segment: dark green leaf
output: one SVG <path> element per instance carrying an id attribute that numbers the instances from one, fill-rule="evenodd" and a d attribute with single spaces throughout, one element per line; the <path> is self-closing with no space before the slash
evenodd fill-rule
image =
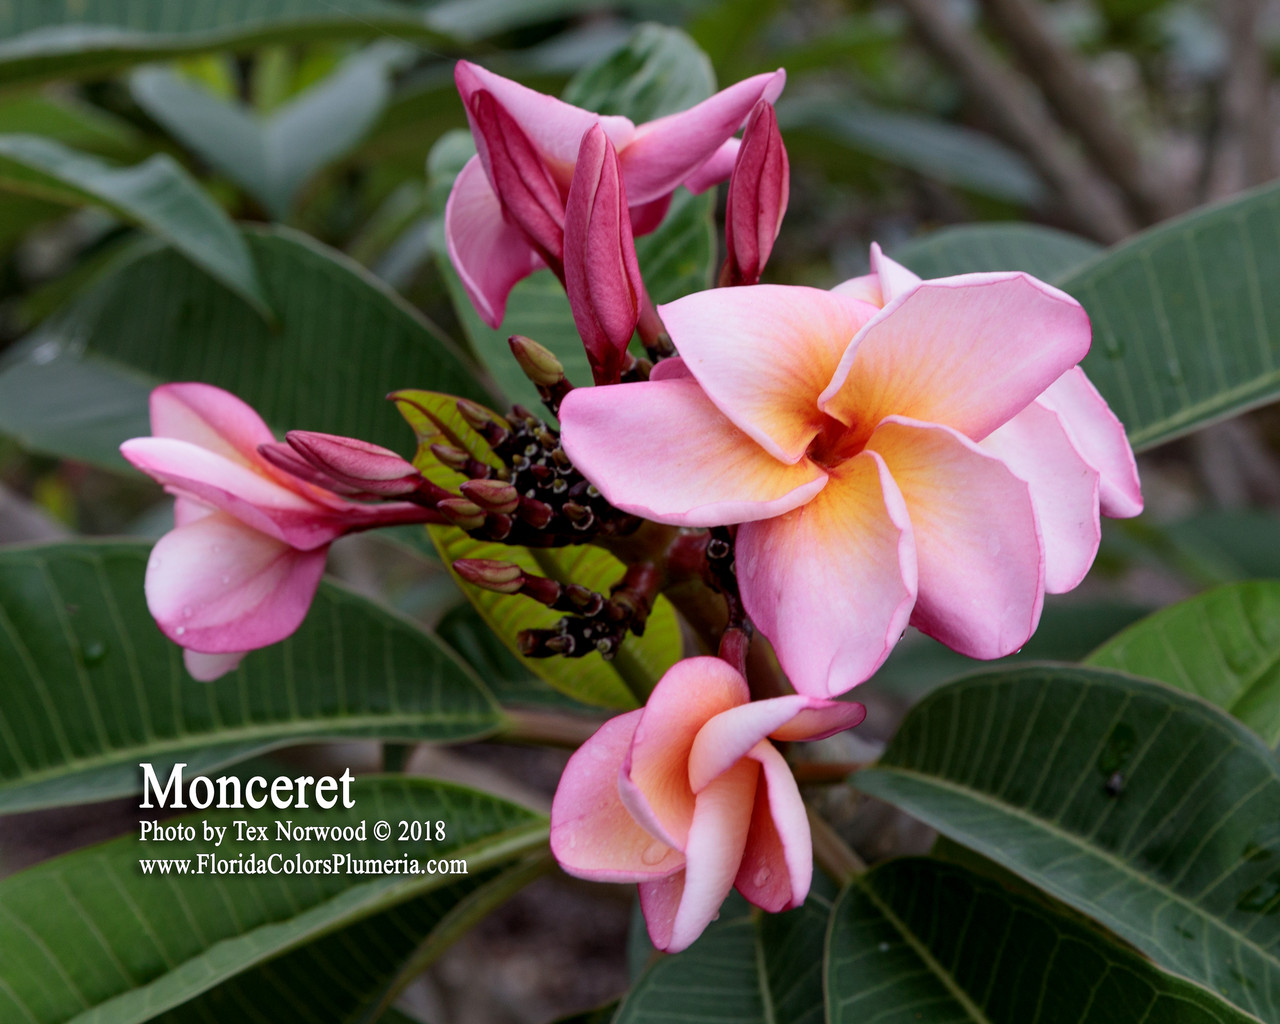
<path id="1" fill-rule="evenodd" d="M 118 1024 L 147 1021 L 255 967 L 355 923 L 454 884 L 455 874 L 411 874 L 415 860 L 424 872 L 431 859 L 465 859 L 468 878 L 546 844 L 546 819 L 515 805 L 459 786 L 419 779 L 359 779 L 351 786 L 354 808 L 207 811 L 166 824 L 190 822 L 198 836 L 193 841 L 143 842 L 131 835 L 42 864 L 0 882 L 0 915 L 7 923 L 0 935 L 0 1019 L 55 1024 L 79 1017 Z M 215 874 L 201 855 L 244 864 L 266 862 L 274 854 L 305 862 L 345 855 L 353 861 L 377 860 L 372 874 L 348 872 L 351 863 L 334 863 L 334 873 Z M 276 838 L 277 823 L 289 821 L 296 826 L 356 826 L 365 821 L 365 839 L 301 842 Z M 237 820 L 268 827 L 268 842 L 238 841 L 230 828 L 221 846 L 203 838 L 203 822 L 227 827 Z M 444 840 L 400 841 L 400 822 L 444 822 Z M 146 875 L 141 858 L 189 858 L 190 874 Z M 389 841 L 373 839 L 375 822 L 393 825 Z"/>
<path id="2" fill-rule="evenodd" d="M 925 858 L 890 861 L 854 881 L 835 906 L 827 950 L 826 993 L 829 1024 L 859 1024 L 870 1020 L 917 1024 L 1127 1024 L 1174 1021 L 1184 1024 L 1244 1024 L 1255 1021 L 1198 986 L 1164 972 L 1085 923 L 1010 892 L 961 868 Z"/>
<path id="3" fill-rule="evenodd" d="M 1101 251 L 1102 247 L 1095 242 L 1055 229 L 1033 224 L 1009 223 L 964 225 L 932 232 L 896 248 L 891 256 L 926 279 L 965 273 L 1018 270 L 1046 280 L 1061 276 Z"/>
<path id="4" fill-rule="evenodd" d="M 831 908 L 830 900 L 813 892 L 801 908 L 774 916 L 754 910 L 735 894 L 726 903 L 719 918 L 686 952 L 656 960 L 625 997 L 614 1024 L 634 1024 L 660 1020 L 674 1024 L 698 1024 L 713 1020 L 747 1024 L 823 1024 L 823 1003 L 821 974 L 823 938 Z"/>
<path id="5" fill-rule="evenodd" d="M 301 187 L 326 164 L 349 151 L 374 124 L 390 97 L 389 73 L 413 52 L 386 40 L 347 60 L 332 74 L 262 118 L 169 71 L 153 68 L 136 72 L 131 80 L 133 96 L 142 108 L 197 155 L 255 196 L 276 219 L 286 218 Z"/>
<path id="6" fill-rule="evenodd" d="M 91 203 L 158 236 L 261 312 L 268 312 L 263 290 L 244 239 L 226 215 L 186 172 L 168 156 L 160 153 L 133 167 L 117 168 L 46 138 L 29 135 L 0 135 L 0 188 L 44 199 L 76 205 Z"/>
<path id="7" fill-rule="evenodd" d="M 393 449 L 407 449 L 410 436 L 385 395 L 396 387 L 423 386 L 482 400 L 487 397 L 468 362 L 416 312 L 357 265 L 309 238 L 280 227 L 246 232 L 245 236 L 279 323 L 272 327 L 173 251 L 147 244 L 130 250 L 66 313 L 45 325 L 0 372 L 0 428 L 51 454 L 124 465 L 113 449 L 126 438 L 146 433 L 145 388 L 167 380 L 202 380 L 236 393 L 279 429 L 306 428 L 365 439 Z M 95 374 L 109 370 L 101 402 L 91 392 Z M 73 404 L 78 395 L 89 397 L 86 405 Z"/>
<path id="8" fill-rule="evenodd" d="M 858 788 L 891 802 L 1097 920 L 1169 970 L 1193 979 L 1265 1021 L 1280 1015 L 1280 764 L 1252 733 L 1214 707 L 1156 683 L 1093 669 L 1029 668 L 971 677 L 936 691 L 909 713 L 878 765 L 853 777 Z"/>
<path id="9" fill-rule="evenodd" d="M 1280 581 L 1255 581 L 1224 586 L 1166 608 L 1123 631 L 1089 656 L 1087 664 L 1155 679 L 1197 695 L 1221 707 L 1258 733 L 1274 749 L 1280 748 Z"/>
<path id="10" fill-rule="evenodd" d="M 439 3 L 389 0 L 345 0 L 337 7 L 329 0 L 232 0 L 220 3 L 161 0 L 42 0 L 10 5 L 0 12 L 0 83 L 73 75 L 89 76 L 156 59 L 227 48 L 245 49 L 271 42 L 297 43 L 308 38 L 378 38 L 388 35 L 438 45 L 444 41 L 432 18 Z"/>
<path id="11" fill-rule="evenodd" d="M 1151 447 L 1236 413 L 1275 400 L 1280 390 L 1280 256 L 1275 240 L 1280 227 L 1280 186 L 1270 185 L 1222 204 L 1170 221 L 1117 246 L 1054 282 L 1083 303 L 1093 323 L 1094 344 L 1082 365 L 1123 423 L 1135 448 Z"/>
<path id="12" fill-rule="evenodd" d="M 137 792 L 141 785 L 138 763 L 151 760 L 159 769 L 184 760 L 192 773 L 207 771 L 267 749 L 310 739 L 372 737 L 412 740 L 457 741 L 487 735 L 501 723 L 492 697 L 472 672 L 432 638 L 407 621 L 333 584 L 323 583 L 303 627 L 285 642 L 248 655 L 238 670 L 209 685 L 194 682 L 183 669 L 180 650 L 155 629 L 142 594 L 147 546 L 120 542 L 78 543 L 0 550 L 0 792 L 0 812 L 107 798 Z"/>
<path id="13" fill-rule="evenodd" d="M 602 61 L 583 70 L 570 81 L 562 96 L 565 102 L 603 114 L 626 116 L 638 124 L 686 109 L 709 97 L 715 89 L 715 76 L 706 54 L 681 30 L 647 23 L 636 29 L 625 46 Z"/>

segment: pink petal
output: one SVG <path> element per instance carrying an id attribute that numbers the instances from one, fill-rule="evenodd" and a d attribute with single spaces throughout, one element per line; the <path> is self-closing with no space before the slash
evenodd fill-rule
<path id="1" fill-rule="evenodd" d="M 858 335 L 820 399 L 821 408 L 842 422 L 856 426 L 857 437 L 866 438 L 884 416 L 896 415 L 946 425 L 978 441 L 1025 407 L 1088 351 L 1090 340 L 1089 318 L 1073 298 L 1022 273 L 970 274 L 924 282 L 890 302 Z"/>
<path id="2" fill-rule="evenodd" d="M 229 513 L 256 530 L 304 550 L 327 544 L 345 531 L 345 521 L 340 513 L 235 462 L 189 443 L 165 438 L 136 438 L 121 444 L 121 452 L 131 463 L 168 488 Z"/>
<path id="3" fill-rule="evenodd" d="M 642 827 L 671 846 L 684 850 L 695 805 L 695 796 L 689 785 L 689 755 L 698 732 L 713 715 L 750 700 L 746 683 L 740 674 L 718 658 L 696 657 L 680 661 L 663 676 L 649 698 L 620 773 L 618 788 L 623 803 Z"/>
<path id="4" fill-rule="evenodd" d="M 671 946 L 676 916 L 683 897 L 686 871 L 682 869 L 668 877 L 648 882 L 641 882 L 638 887 L 639 900 L 651 942 L 656 949 L 669 952 Z"/>
<path id="5" fill-rule="evenodd" d="M 732 887 L 741 865 L 755 803 L 755 793 L 760 773 L 758 763 L 745 759 L 713 781 L 698 795 L 689 831 L 683 889 L 666 950 L 673 953 L 685 949 L 697 939 L 714 918 Z"/>
<path id="6" fill-rule="evenodd" d="M 642 204 L 670 192 L 716 154 L 718 149 L 741 128 L 759 99 L 775 101 L 785 85 L 785 71 L 757 75 L 735 84 L 687 110 L 648 122 L 638 127 L 632 142 L 618 147 L 628 194 L 633 204 Z"/>
<path id="7" fill-rule="evenodd" d="M 1030 494 L 1044 545 L 1046 593 L 1063 593 L 1079 585 L 1094 561 L 1100 540 L 1098 472 L 1080 454 L 1059 415 L 1035 402 L 991 434 L 980 445 L 982 450 L 999 458 L 1013 473 L 1030 485 Z"/>
<path id="8" fill-rule="evenodd" d="M 775 458 L 788 463 L 797 463 L 826 420 L 816 403 L 858 330 L 878 312 L 873 307 L 817 289 L 797 286 L 760 285 L 702 291 L 659 307 L 660 314 L 684 362 L 712 400 L 729 419 Z"/>
<path id="9" fill-rule="evenodd" d="M 672 356 L 655 363 L 650 373 L 649 380 L 654 381 L 677 379 L 692 379 L 693 375 L 679 356 Z"/>
<path id="10" fill-rule="evenodd" d="M 891 416 L 878 427 L 867 446 L 883 457 L 909 508 L 918 556 L 920 594 L 911 620 L 918 628 L 963 654 L 977 658 L 997 658 L 1021 648 L 1037 626 L 1044 595 L 1044 554 L 1028 484 L 1018 478 L 1003 462 L 950 428 Z"/>
<path id="11" fill-rule="evenodd" d="M 697 195 L 728 179 L 731 175 L 741 146 L 741 140 L 737 138 L 729 138 L 708 159 L 682 183 L 692 193 Z"/>
<path id="12" fill-rule="evenodd" d="M 146 571 L 145 589 L 149 610 L 166 636 L 185 647 L 209 654 L 243 652 L 276 643 L 295 631 L 307 612 L 324 569 L 327 547 L 299 552 L 284 543 L 249 528 L 225 513 L 215 513 L 167 533 L 153 548 Z"/>
<path id="13" fill-rule="evenodd" d="M 690 526 L 717 525 L 772 517 L 806 502 L 825 485 L 826 474 L 807 460 L 791 466 L 777 461 L 725 419 L 692 379 L 665 379 L 661 381 L 576 389 L 568 394 L 561 405 L 562 444 L 576 467 L 618 508 L 661 522 Z M 655 459 L 661 457 L 661 473 L 655 472 Z"/>
<path id="14" fill-rule="evenodd" d="M 834 293 L 852 299 L 869 303 L 878 308 L 884 306 L 884 300 L 878 275 L 873 273 L 849 279 L 837 285 L 830 290 Z"/>
<path id="15" fill-rule="evenodd" d="M 916 559 L 911 523 L 903 498 L 879 455 L 866 451 L 838 466 L 825 490 L 804 506 L 775 519 L 743 525 L 737 534 L 737 571 L 745 609 L 762 633 L 771 640 L 786 674 L 800 694 L 826 698 L 843 692 L 869 677 L 882 663 L 906 627 L 916 595 Z"/>
<path id="16" fill-rule="evenodd" d="M 208 384 L 191 382 L 160 385 L 150 395 L 150 415 L 153 436 L 185 441 L 248 467 L 260 469 L 263 463 L 258 454 L 258 446 L 276 440 L 270 430 L 254 409 L 231 393 Z"/>
<path id="17" fill-rule="evenodd" d="M 629 210 L 633 236 L 640 237 L 656 230 L 665 217 L 670 207 L 672 198 L 670 193 L 648 203 L 638 205 L 629 202 Z"/>
<path id="18" fill-rule="evenodd" d="M 217 509 L 198 501 L 179 494 L 175 496 L 174 513 L 175 526 L 180 527 L 214 513 Z"/>
<path id="19" fill-rule="evenodd" d="M 183 653 L 184 664 L 191 677 L 200 682 L 212 682 L 236 668 L 248 652 L 244 651 L 215 654 L 209 654 L 186 649 Z"/>
<path id="20" fill-rule="evenodd" d="M 509 294 L 514 285 L 544 265 L 519 228 L 504 219 L 501 205 L 485 174 L 478 157 L 472 157 L 458 175 L 446 205 L 445 234 L 450 258 L 478 314 L 487 325 L 495 329 L 501 324 Z"/>
<path id="21" fill-rule="evenodd" d="M 870 259 L 872 270 L 879 282 L 882 299 L 881 305 L 886 305 L 894 299 L 908 292 L 923 280 L 917 274 L 885 255 L 878 243 L 872 242 L 870 249 Z"/>
<path id="22" fill-rule="evenodd" d="M 812 879 L 813 863 L 811 833 L 804 804 L 789 766 L 778 751 L 765 740 L 749 754 L 763 769 L 761 784 L 757 785 L 751 823 L 735 886 L 750 902 L 770 912 L 778 912 L 799 906 L 807 896 Z"/>
<path id="23" fill-rule="evenodd" d="M 1112 517 L 1133 517 L 1142 511 L 1143 503 L 1134 455 L 1121 424 L 1079 366 L 1067 371 L 1042 394 L 1037 401 L 1061 415 L 1077 447 L 1085 458 L 1101 474 L 1100 501 L 1102 514 Z"/>
<path id="24" fill-rule="evenodd" d="M 635 132 L 634 124 L 626 117 L 597 115 L 526 87 L 466 61 L 459 61 L 455 68 L 455 82 L 466 109 L 470 109 L 472 95 L 481 90 L 489 91 L 543 154 L 555 178 L 567 189 L 583 133 L 594 124 L 600 123 L 616 147 L 621 148 L 629 143 Z"/>
<path id="25" fill-rule="evenodd" d="M 689 782 L 695 794 L 748 753 L 767 737 L 796 740 L 820 739 L 860 723 L 866 715 L 863 706 L 852 702 L 830 701 L 799 695 L 789 695 L 750 702 L 727 710 L 710 719 L 697 734 L 689 758 Z"/>
<path id="26" fill-rule="evenodd" d="M 626 809 L 619 796 L 617 779 L 643 712 L 642 708 L 610 719 L 574 753 L 565 767 L 554 797 L 551 814 L 551 850 L 560 864 L 569 874 L 601 881 L 628 882 L 663 877 L 683 867 L 684 856 L 642 829 Z"/>

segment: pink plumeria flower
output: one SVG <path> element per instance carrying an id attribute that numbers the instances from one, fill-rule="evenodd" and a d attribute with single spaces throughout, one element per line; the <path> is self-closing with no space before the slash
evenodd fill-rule
<path id="1" fill-rule="evenodd" d="M 660 680 L 644 708 L 608 720 L 569 760 L 555 795 L 551 818 L 551 849 L 563 868 L 573 875 L 600 881 L 636 882 L 651 939 L 657 948 L 673 953 L 688 947 L 714 918 L 730 889 L 736 887 L 751 903 L 773 912 L 800 906 L 808 893 L 813 869 L 810 831 L 805 809 L 790 769 L 770 740 L 816 740 L 859 724 L 866 715 L 861 704 L 793 695 L 752 702 L 742 675 L 719 658 L 697 657 L 678 662 Z"/>
<path id="2" fill-rule="evenodd" d="M 760 99 L 775 101 L 785 84 L 785 71 L 758 75 L 731 86 L 690 109 L 637 126 L 626 117 L 598 115 L 527 88 L 463 60 L 456 65 L 455 78 L 479 150 L 458 175 L 446 206 L 445 230 L 449 254 L 480 317 L 494 329 L 500 325 L 512 286 L 547 264 L 562 276 L 564 209 L 583 135 L 598 123 L 617 152 L 634 234 L 642 235 L 654 230 L 665 216 L 673 191 L 682 183 L 697 193 L 729 177 L 739 145 L 733 138 Z"/>
<path id="3" fill-rule="evenodd" d="M 737 574 L 745 606 L 799 692 L 830 697 L 866 679 L 882 664 L 908 622 L 971 658 L 996 658 L 1020 649 L 1038 624 L 1044 594 L 1068 591 L 1082 581 L 1100 542 L 1099 515 L 1133 516 L 1143 508 L 1134 460 L 1121 425 L 1077 365 L 1091 344 L 1088 317 L 1074 298 L 1023 273 L 980 273 L 923 281 L 873 248 L 873 273 L 828 291 L 764 285 L 699 292 L 659 308 L 682 359 L 660 362 L 650 382 L 573 390 L 561 407 L 563 445 L 575 464 L 618 508 L 662 522 L 692 527 L 741 523 L 736 540 Z"/>
<path id="4" fill-rule="evenodd" d="M 149 609 L 163 633 L 185 649 L 183 658 L 192 677 L 209 682 L 234 668 L 248 651 L 279 642 L 297 629 L 308 610 L 323 571 L 329 544 L 341 534 L 378 525 L 439 519 L 426 508 L 403 502 L 369 505 L 353 502 L 275 466 L 259 450 L 276 446 L 273 434 L 253 409 L 230 393 L 202 383 L 175 383 L 156 388 L 149 399 L 153 436 L 129 440 L 120 447 L 124 457 L 175 495 L 175 528 L 156 543 L 148 563 L 144 587 Z M 394 453 L 350 440 L 358 449 L 361 467 L 375 463 L 384 477 Z M 410 465 L 399 459 L 402 472 L 414 472 Z"/>

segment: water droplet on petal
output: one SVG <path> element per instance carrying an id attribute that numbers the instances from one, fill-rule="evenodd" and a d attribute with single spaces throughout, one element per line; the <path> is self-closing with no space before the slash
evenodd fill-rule
<path id="1" fill-rule="evenodd" d="M 662 861 L 667 855 L 669 847 L 665 844 L 655 840 L 648 845 L 641 853 L 641 859 L 644 864 L 652 866 L 656 865 Z"/>
<path id="2" fill-rule="evenodd" d="M 767 867 L 763 867 L 756 872 L 754 879 L 754 884 L 759 887 L 763 887 L 769 880 L 771 876 L 771 872 Z"/>
<path id="3" fill-rule="evenodd" d="M 191 606 L 188 605 L 183 607 L 182 612 L 183 617 L 189 618 L 193 615 L 193 610 Z"/>
<path id="4" fill-rule="evenodd" d="M 186 631 L 185 627 L 178 626 L 175 630 L 175 634 L 179 636 L 184 635 Z"/>
<path id="5" fill-rule="evenodd" d="M 231 577 L 225 573 L 221 578 L 222 585 L 229 585 L 231 581 Z"/>

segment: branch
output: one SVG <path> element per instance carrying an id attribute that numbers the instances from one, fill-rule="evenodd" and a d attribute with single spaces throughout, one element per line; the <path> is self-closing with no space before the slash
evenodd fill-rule
<path id="1" fill-rule="evenodd" d="M 1037 85 L 1062 122 L 1076 133 L 1094 162 L 1120 190 L 1131 209 L 1143 223 L 1153 223 L 1175 213 L 1176 204 L 1172 195 L 1147 173 L 1139 153 L 1125 129 L 1113 118 L 1107 97 L 1075 55 L 1048 30 L 1039 10 L 1027 0 L 980 0 L 991 25 L 1016 50 L 1026 73 Z"/>
<path id="2" fill-rule="evenodd" d="M 1137 223 L 1108 187 L 1077 154 L 1057 123 L 1029 96 L 1021 80 L 1001 66 L 972 33 L 951 18 L 939 0 L 897 0 L 912 20 L 922 40 L 955 74 L 990 119 L 996 132 L 1021 151 L 1059 196 L 1079 230 L 1105 243 L 1115 242 L 1136 230 Z"/>

